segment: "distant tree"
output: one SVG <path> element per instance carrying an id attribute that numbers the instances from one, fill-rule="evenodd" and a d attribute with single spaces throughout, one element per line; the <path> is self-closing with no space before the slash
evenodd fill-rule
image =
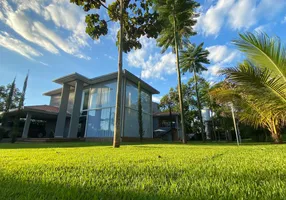
<path id="1" fill-rule="evenodd" d="M 140 140 L 142 143 L 144 134 L 143 125 L 143 121 L 142 114 L 143 110 L 142 105 L 141 90 L 141 83 L 139 80 L 138 85 L 138 118 L 139 132 Z"/>
<path id="2" fill-rule="evenodd" d="M 26 76 L 23 86 L 22 92 L 21 95 L 18 106 L 17 110 L 17 114 L 14 120 L 13 125 L 11 137 L 11 143 L 15 143 L 16 142 L 19 131 L 20 112 L 24 105 L 25 97 L 28 81 L 29 74 L 29 72 Z"/>
<path id="3" fill-rule="evenodd" d="M 199 117 L 200 121 L 202 136 L 202 137 L 205 142 L 206 137 L 205 137 L 203 120 L 201 110 L 201 106 L 200 97 L 198 89 L 198 80 L 197 74 L 199 74 L 203 71 L 205 71 L 208 69 L 202 64 L 209 64 L 210 62 L 208 58 L 207 58 L 209 54 L 209 51 L 204 49 L 203 48 L 204 43 L 199 44 L 201 45 L 192 44 L 188 41 L 186 41 L 184 47 L 185 45 L 185 49 L 181 51 L 180 61 L 181 63 L 181 71 L 184 73 L 188 72 L 193 73 L 193 77 L 195 82 L 195 87 Z"/>
<path id="4" fill-rule="evenodd" d="M 13 103 L 13 97 L 15 93 L 15 88 L 16 88 L 15 84 L 16 78 L 14 78 L 14 79 L 9 90 L 9 92 L 6 98 L 5 105 L 5 110 L 3 111 L 8 112 L 9 110 L 9 108 L 10 110 Z"/>
<path id="5" fill-rule="evenodd" d="M 108 31 L 108 21 L 119 22 L 120 24 L 120 28 L 117 37 L 118 39 L 116 43 L 118 47 L 119 56 L 118 59 L 118 66 L 117 89 L 116 102 L 115 121 L 114 136 L 113 147 L 120 147 L 120 123 L 123 119 L 120 119 L 122 98 L 121 92 L 122 82 L 122 58 L 123 52 L 127 53 L 133 49 L 140 49 L 141 45 L 139 38 L 142 36 L 146 36 L 149 38 L 157 38 L 160 27 L 157 20 L 158 14 L 152 8 L 153 0 L 117 0 L 107 6 L 105 4 L 107 0 L 71 0 L 69 1 L 83 7 L 83 9 L 87 12 L 93 9 L 96 10 L 103 8 L 107 9 L 110 20 L 102 19 L 98 13 L 87 14 L 86 19 L 87 26 L 86 31 L 92 39 L 97 39 L 101 36 L 107 35 Z"/>
<path id="6" fill-rule="evenodd" d="M 0 112 L 3 112 L 10 109 L 17 108 L 18 106 L 21 95 L 21 93 L 19 89 L 15 87 L 12 96 L 11 101 L 10 100 L 8 97 L 10 92 L 11 92 L 12 86 L 12 84 L 8 84 L 7 86 L 3 85 L 0 86 Z M 8 106 L 7 104 L 7 100 L 9 104 L 9 102 L 11 102 Z"/>
<path id="7" fill-rule="evenodd" d="M 180 110 L 181 121 L 182 131 L 182 142 L 187 143 L 185 132 L 185 124 L 184 115 L 183 108 L 184 110 L 183 99 L 181 81 L 180 64 L 179 57 L 179 51 L 182 47 L 182 41 L 186 39 L 188 40 L 190 36 L 194 35 L 197 33 L 193 30 L 193 26 L 196 24 L 196 20 L 194 18 L 198 16 L 195 12 L 195 8 L 199 7 L 199 3 L 192 0 L 154 0 L 155 4 L 154 8 L 159 14 L 159 18 L 162 29 L 159 36 L 157 40 L 158 46 L 162 47 L 162 52 L 164 52 L 171 46 L 176 55 L 177 78 L 178 80 L 178 90 Z"/>

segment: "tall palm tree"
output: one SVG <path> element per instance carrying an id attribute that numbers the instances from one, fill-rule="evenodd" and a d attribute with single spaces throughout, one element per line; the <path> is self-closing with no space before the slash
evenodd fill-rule
<path id="1" fill-rule="evenodd" d="M 241 121 L 257 126 L 265 126 L 270 132 L 275 143 L 282 142 L 282 137 L 280 131 L 281 128 L 286 121 L 286 50 L 282 45 L 280 39 L 276 37 L 272 38 L 264 33 L 247 33 L 241 34 L 239 40 L 234 40 L 234 44 L 243 52 L 244 52 L 248 60 L 240 64 L 236 67 L 228 68 L 221 72 L 226 75 L 228 81 L 236 87 L 230 91 L 226 90 L 222 92 L 226 94 L 229 93 L 240 97 L 244 105 L 240 105 L 241 110 L 240 115 Z"/>
<path id="2" fill-rule="evenodd" d="M 179 51 L 182 47 L 182 41 L 196 34 L 192 27 L 196 24 L 196 20 L 194 18 L 198 16 L 195 12 L 195 10 L 199 5 L 198 3 L 192 0 L 154 0 L 155 5 L 154 8 L 159 14 L 159 19 L 161 23 L 162 27 L 161 31 L 157 40 L 157 44 L 162 48 L 162 54 L 171 46 L 176 55 L 176 63 L 178 84 L 178 88 L 180 109 L 181 121 L 182 135 L 182 139 L 183 143 L 186 143 L 185 128 L 185 123 L 183 109 L 184 108 L 183 103 L 182 91 L 181 82 L 180 65 L 179 58 Z"/>
<path id="3" fill-rule="evenodd" d="M 205 141 L 204 127 L 203 122 L 201 110 L 201 105 L 199 93 L 198 88 L 198 79 L 197 74 L 199 74 L 203 71 L 205 71 L 208 69 L 202 65 L 205 64 L 209 64 L 210 62 L 208 58 L 209 52 L 208 50 L 204 49 L 203 48 L 204 43 L 199 44 L 201 45 L 196 46 L 196 44 L 192 44 L 188 41 L 184 42 L 185 49 L 181 51 L 180 61 L 181 63 L 181 69 L 182 73 L 184 73 L 188 72 L 193 73 L 194 80 L 195 82 L 195 87 L 197 102 L 197 106 L 199 115 L 201 130 L 203 140 Z"/>

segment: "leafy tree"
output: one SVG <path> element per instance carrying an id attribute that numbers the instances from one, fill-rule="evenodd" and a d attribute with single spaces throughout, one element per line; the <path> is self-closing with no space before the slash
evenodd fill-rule
<path id="1" fill-rule="evenodd" d="M 117 93 L 116 98 L 115 125 L 113 147 L 120 147 L 120 137 L 121 109 L 122 97 L 121 93 L 122 81 L 122 60 L 123 52 L 127 53 L 133 49 L 140 49 L 141 45 L 139 41 L 140 36 L 144 36 L 156 38 L 158 36 L 159 28 L 157 19 L 158 15 L 152 8 L 153 2 L 152 0 L 117 0 L 107 6 L 105 4 L 107 0 L 71 0 L 69 1 L 83 7 L 83 9 L 87 12 L 93 9 L 96 10 L 103 8 L 107 9 L 110 20 L 105 20 L 97 13 L 87 14 L 86 19 L 87 26 L 86 31 L 92 39 L 99 39 L 100 36 L 108 35 L 108 21 L 119 22 L 120 24 L 120 29 L 117 35 L 118 39 L 116 43 L 118 47 L 119 54 L 118 61 Z"/>
<path id="2" fill-rule="evenodd" d="M 185 122 L 186 130 L 189 132 L 197 132 L 198 128 L 197 127 L 197 120 L 199 119 L 199 115 L 197 105 L 197 101 L 195 89 L 195 83 L 194 78 L 190 78 L 188 82 L 186 84 L 182 83 L 182 91 L 184 104 Z M 170 115 L 174 112 L 180 112 L 179 97 L 177 89 L 171 88 L 170 87 L 169 93 L 163 96 L 160 102 L 160 107 L 162 111 L 169 111 Z M 210 107 L 210 103 L 208 91 L 209 89 L 209 84 L 206 80 L 201 77 L 198 76 L 197 80 L 198 84 L 198 87 L 197 87 L 200 98 L 201 97 L 202 101 L 202 105 Z M 196 127 L 193 126 L 195 125 Z"/>
<path id="3" fill-rule="evenodd" d="M 9 90 L 9 92 L 6 98 L 6 102 L 5 109 L 4 111 L 6 112 L 10 111 L 8 110 L 11 109 L 11 106 L 13 102 L 13 98 L 16 86 L 15 85 L 16 78 L 14 78 L 14 79 Z"/>
<path id="4" fill-rule="evenodd" d="M 141 143 L 143 141 L 143 137 L 144 133 L 143 126 L 142 111 L 143 111 L 142 108 L 143 110 L 142 105 L 141 90 L 141 83 L 139 80 L 138 85 L 138 119 L 139 131 L 138 129 Z"/>
<path id="5" fill-rule="evenodd" d="M 185 132 L 185 122 L 183 108 L 184 108 L 183 101 L 181 81 L 180 67 L 179 56 L 179 51 L 182 47 L 182 41 L 185 39 L 189 39 L 189 37 L 194 35 L 197 33 L 193 30 L 193 26 L 196 24 L 196 20 L 194 18 L 198 16 L 195 12 L 195 10 L 199 5 L 198 3 L 192 0 L 154 0 L 155 4 L 154 9 L 158 12 L 159 16 L 160 25 L 162 29 L 159 36 L 157 40 L 158 45 L 162 48 L 162 52 L 165 52 L 171 45 L 176 55 L 177 78 L 178 80 L 178 90 L 180 110 L 182 131 L 182 139 L 183 143 L 187 143 Z"/>
<path id="6" fill-rule="evenodd" d="M 201 45 L 192 44 L 188 41 L 186 42 L 185 43 L 185 49 L 181 51 L 180 61 L 181 63 L 181 71 L 184 73 L 188 72 L 193 73 L 194 80 L 195 82 L 195 87 L 197 103 L 198 110 L 201 128 L 202 136 L 203 140 L 205 140 L 204 126 L 201 111 L 201 105 L 199 93 L 198 88 L 198 78 L 196 74 L 200 74 L 202 71 L 206 71 L 208 69 L 202 65 L 205 64 L 209 64 L 210 62 L 208 58 L 207 58 L 209 54 L 209 51 L 204 49 L 203 48 L 204 43 L 199 44 Z"/>
<path id="7" fill-rule="evenodd" d="M 0 112 L 3 112 L 10 109 L 17 108 L 21 95 L 21 93 L 19 89 L 15 87 L 12 95 L 11 101 L 10 102 L 10 99 L 8 103 L 11 102 L 10 104 L 11 105 L 7 105 L 7 101 L 9 98 L 8 99 L 9 93 L 13 90 L 12 86 L 13 86 L 12 84 L 8 84 L 7 86 L 2 85 L 1 87 L 0 85 Z"/>

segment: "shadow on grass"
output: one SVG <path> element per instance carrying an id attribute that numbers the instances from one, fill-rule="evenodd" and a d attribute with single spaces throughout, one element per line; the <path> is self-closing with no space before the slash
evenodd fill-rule
<path id="1" fill-rule="evenodd" d="M 57 148 L 74 148 L 81 147 L 79 148 L 86 147 L 112 147 L 112 143 L 110 142 L 46 142 L 38 143 L 34 142 L 26 143 L 1 143 L 0 141 L 0 149 L 24 149 Z M 136 142 L 125 142 L 121 143 L 121 146 L 132 146 L 140 148 L 166 148 L 165 146 L 161 146 L 159 145 L 164 145 L 173 146 L 177 148 L 182 147 L 182 148 L 186 146 L 220 146 L 237 146 L 237 142 L 227 142 L 223 141 L 217 142 L 208 142 L 194 141 L 190 141 L 186 144 L 182 144 L 181 142 L 157 141 L 151 142 L 147 141 L 149 142 L 142 142 L 144 143 Z M 252 142 L 245 142 L 240 145 L 242 146 L 265 145 L 273 145 L 273 143 L 267 142 L 254 143 Z"/>
<path id="2" fill-rule="evenodd" d="M 38 143 L 32 142 L 30 143 L 0 143 L 0 149 L 21 149 L 46 148 L 67 148 L 86 147 L 90 147 L 99 146 L 97 147 L 104 146 L 111 146 L 113 145 L 109 142 L 68 142 L 62 142 L 54 143 L 48 142 Z"/>
<path id="3" fill-rule="evenodd" d="M 166 194 L 156 194 L 136 189 L 132 190 L 125 188 L 121 186 L 109 188 L 105 186 L 105 188 L 98 186 L 87 186 L 86 188 L 84 183 L 81 183 L 82 186 L 73 186 L 70 184 L 61 184 L 57 183 L 45 182 L 41 180 L 18 180 L 12 177 L 4 176 L 2 173 L 2 177 L 0 181 L 0 189 L 1 199 L 9 200 L 22 199 L 28 200 L 41 199 L 66 199 L 70 200 L 75 199 L 75 200 L 82 199 L 101 199 L 99 200 L 108 199 L 163 199 L 167 200 L 178 199 L 180 197 L 172 195 L 172 198 Z"/>

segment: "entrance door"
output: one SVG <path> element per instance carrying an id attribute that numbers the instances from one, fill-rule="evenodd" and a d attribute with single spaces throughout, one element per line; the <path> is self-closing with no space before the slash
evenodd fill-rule
<path id="1" fill-rule="evenodd" d="M 80 138 L 84 138 L 85 134 L 86 124 L 86 116 L 81 116 L 79 120 L 79 124 L 77 137 Z"/>

